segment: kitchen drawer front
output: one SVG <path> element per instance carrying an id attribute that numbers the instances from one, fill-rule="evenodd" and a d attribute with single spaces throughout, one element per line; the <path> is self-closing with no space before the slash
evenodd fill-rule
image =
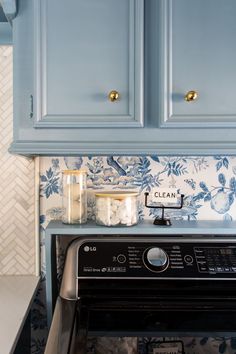
<path id="1" fill-rule="evenodd" d="M 42 128 L 109 127 L 141 127 L 143 123 L 143 17 L 143 0 L 72 0 L 68 2 L 64 0 L 35 0 L 34 4 L 35 38 L 35 67 L 36 81 L 34 99 L 34 106 L 36 110 L 34 117 L 34 128 Z M 113 90 L 118 92 L 113 101 L 109 95 Z"/>
<path id="2" fill-rule="evenodd" d="M 162 62 L 164 74 L 162 84 L 162 112 L 160 124 L 163 127 L 236 127 L 236 102 L 235 98 L 236 82 L 236 72 L 235 68 L 236 58 L 236 46 L 235 42 L 236 32 L 236 23 L 235 19 L 236 5 L 236 0 L 177 0 L 163 0 L 162 5 L 162 31 L 164 42 L 162 56 Z M 196 100 L 185 101 L 185 95 L 190 91 L 196 91 L 198 95 Z"/>

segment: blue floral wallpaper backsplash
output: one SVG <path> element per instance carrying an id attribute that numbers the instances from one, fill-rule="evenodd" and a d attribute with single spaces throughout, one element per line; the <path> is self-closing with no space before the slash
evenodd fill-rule
<path id="1" fill-rule="evenodd" d="M 38 354 L 43 352 L 47 334 L 46 321 L 44 284 L 45 280 L 44 241 L 44 230 L 50 220 L 55 219 L 60 219 L 62 214 L 62 179 L 61 171 L 67 169 L 78 169 L 82 168 L 87 170 L 88 204 L 88 217 L 93 220 L 95 204 L 93 190 L 135 190 L 139 192 L 139 219 L 154 219 L 161 212 L 157 209 L 147 209 L 144 205 L 144 193 L 151 191 L 153 187 L 160 187 L 177 188 L 184 196 L 184 205 L 182 209 L 166 212 L 167 217 L 188 220 L 236 220 L 236 156 L 170 156 L 172 157 L 154 155 L 142 157 L 138 156 L 114 156 L 58 157 L 44 157 L 40 159 L 40 214 L 41 228 L 42 282 L 32 312 L 32 327 L 33 331 L 32 348 L 32 353 Z M 186 354 L 219 353 L 236 353 L 236 340 L 232 338 L 189 338 L 184 338 Z M 126 341 L 120 339 L 120 343 L 125 343 L 120 351 L 114 349 L 114 353 L 134 353 L 134 341 L 130 339 Z M 137 342 L 137 352 L 145 354 L 146 342 L 155 339 L 147 338 L 140 338 Z M 91 340 L 92 348 L 88 349 L 88 353 L 100 353 L 98 347 L 102 345 Z M 107 353 L 113 353 L 109 339 Z M 129 342 L 133 344 L 128 346 Z"/>

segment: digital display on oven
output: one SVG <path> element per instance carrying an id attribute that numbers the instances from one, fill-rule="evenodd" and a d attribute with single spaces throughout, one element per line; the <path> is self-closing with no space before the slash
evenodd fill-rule
<path id="1" fill-rule="evenodd" d="M 233 250 L 229 248 L 225 248 L 227 249 L 220 249 L 220 254 L 223 255 L 232 255 L 233 254 Z"/>
<path id="2" fill-rule="evenodd" d="M 232 246 L 230 247 L 195 247 L 194 250 L 196 262 L 198 267 L 198 271 L 201 273 L 236 273 L 236 247 Z"/>

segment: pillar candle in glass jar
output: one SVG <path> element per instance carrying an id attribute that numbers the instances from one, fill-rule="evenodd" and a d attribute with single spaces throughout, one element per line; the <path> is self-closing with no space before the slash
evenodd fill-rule
<path id="1" fill-rule="evenodd" d="M 86 175 L 86 171 L 82 170 L 66 170 L 62 172 L 63 174 L 63 211 L 62 222 L 69 224 L 79 224 L 86 223 L 87 219 L 87 206 Z"/>

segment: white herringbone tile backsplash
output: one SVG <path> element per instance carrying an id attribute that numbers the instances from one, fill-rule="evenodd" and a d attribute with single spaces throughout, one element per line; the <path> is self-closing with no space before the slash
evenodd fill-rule
<path id="1" fill-rule="evenodd" d="M 5 274 L 11 275 L 16 274 L 35 274 L 35 241 L 34 218 L 34 161 L 25 158 L 12 155 L 8 153 L 8 148 L 12 140 L 13 99 L 12 94 L 12 47 L 8 46 L 0 46 L 0 275 Z"/>

